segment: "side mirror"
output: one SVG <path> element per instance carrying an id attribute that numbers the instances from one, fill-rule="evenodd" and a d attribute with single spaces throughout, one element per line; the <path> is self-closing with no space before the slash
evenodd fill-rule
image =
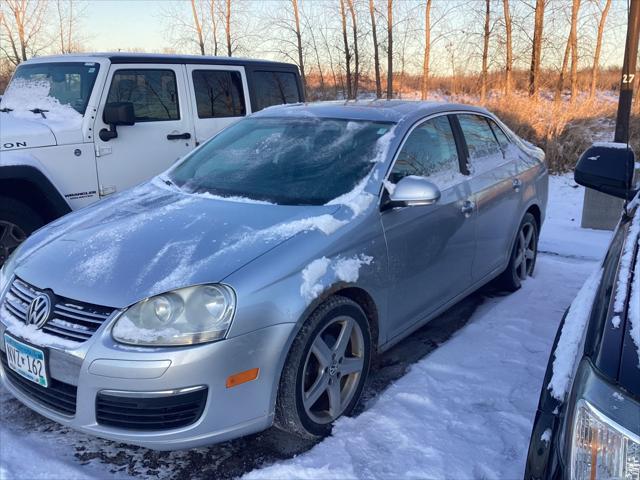
<path id="1" fill-rule="evenodd" d="M 603 143 L 595 143 L 582 154 L 575 168 L 574 177 L 577 184 L 623 199 L 629 200 L 634 196 L 633 181 L 635 161 L 635 153 L 624 144 L 616 143 Z"/>
<path id="2" fill-rule="evenodd" d="M 130 126 L 135 124 L 135 115 L 133 103 L 129 102 L 112 102 L 105 105 L 103 113 L 103 121 L 111 127 L 108 129 L 102 129 L 99 133 L 100 138 L 104 141 L 108 141 L 118 136 L 116 127 L 120 125 L 125 126 Z"/>
<path id="3" fill-rule="evenodd" d="M 393 206 L 422 206 L 434 204 L 440 199 L 441 193 L 438 187 L 425 178 L 417 176 L 408 176 L 401 179 L 396 185 L 394 191 L 389 195 Z"/>

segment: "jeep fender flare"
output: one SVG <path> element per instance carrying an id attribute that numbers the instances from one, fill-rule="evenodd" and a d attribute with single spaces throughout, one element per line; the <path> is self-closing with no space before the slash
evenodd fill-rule
<path id="1" fill-rule="evenodd" d="M 15 198 L 33 206 L 36 211 L 48 222 L 71 212 L 71 208 L 62 195 L 41 170 L 31 165 L 11 164 L 13 165 L 0 165 L 0 185 L 4 184 L 7 186 L 0 189 L 0 195 Z"/>

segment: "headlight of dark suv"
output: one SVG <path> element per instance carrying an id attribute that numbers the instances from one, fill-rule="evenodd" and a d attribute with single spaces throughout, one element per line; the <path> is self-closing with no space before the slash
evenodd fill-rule
<path id="1" fill-rule="evenodd" d="M 571 479 L 576 480 L 609 479 L 640 480 L 640 438 L 604 415 L 588 402 L 584 400 L 580 400 L 575 411 L 571 447 Z"/>
<path id="2" fill-rule="evenodd" d="M 132 306 L 119 316 L 112 330 L 113 339 L 121 343 L 143 346 L 168 346 L 191 345 L 221 340 L 226 336 L 234 316 L 236 305 L 236 296 L 231 288 L 222 284 L 202 285 L 180 289 L 151 297 Z"/>

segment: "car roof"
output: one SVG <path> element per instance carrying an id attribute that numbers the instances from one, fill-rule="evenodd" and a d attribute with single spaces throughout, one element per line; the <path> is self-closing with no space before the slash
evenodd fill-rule
<path id="1" fill-rule="evenodd" d="M 331 101 L 311 103 L 302 103 L 279 105 L 269 107 L 255 114 L 260 117 L 311 117 L 377 121 L 397 123 L 404 120 L 415 120 L 433 114 L 451 112 L 462 112 L 490 114 L 486 109 L 463 104 L 431 101 L 393 100 L 351 100 L 349 101 Z"/>
<path id="2" fill-rule="evenodd" d="M 198 55 L 184 55 L 124 52 L 98 52 L 94 53 L 74 53 L 61 55 L 43 56 L 35 58 L 24 63 L 34 63 L 44 61 L 57 61 L 72 60 L 76 58 L 86 59 L 91 57 L 108 59 L 115 64 L 140 63 L 175 64 L 207 64 L 241 66 L 264 67 L 274 67 L 292 69 L 297 69 L 296 65 L 290 63 L 278 62 L 266 60 L 237 57 L 204 56 Z"/>

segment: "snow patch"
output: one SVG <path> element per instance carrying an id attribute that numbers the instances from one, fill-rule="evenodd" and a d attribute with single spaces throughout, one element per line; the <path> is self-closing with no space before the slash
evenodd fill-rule
<path id="1" fill-rule="evenodd" d="M 624 311 L 625 304 L 627 297 L 635 248 L 636 244 L 640 238 L 640 214 L 636 214 L 634 218 L 628 232 L 619 264 L 619 269 L 614 304 L 614 313 L 619 314 Z"/>
<path id="2" fill-rule="evenodd" d="M 613 398 L 618 401 L 624 401 L 624 397 L 619 393 L 617 392 L 613 392 L 612 395 Z"/>
<path id="3" fill-rule="evenodd" d="M 617 315 L 615 315 L 612 319 L 611 321 L 613 326 L 613 328 L 618 329 L 620 326 L 621 322 L 621 318 Z"/>
<path id="4" fill-rule="evenodd" d="M 543 432 L 543 433 L 540 438 L 541 441 L 546 443 L 549 444 L 551 440 L 552 436 L 552 430 L 549 428 Z"/>
<path id="5" fill-rule="evenodd" d="M 628 318 L 631 322 L 630 335 L 636 346 L 638 355 L 638 368 L 640 368 L 640 255 L 639 253 L 635 266 L 633 280 L 631 287 L 631 293 L 629 301 Z M 640 247 L 640 236 L 636 239 L 639 249 Z M 635 218 L 637 221 L 640 216 L 640 214 L 636 213 Z"/>
<path id="6" fill-rule="evenodd" d="M 6 108 L 14 110 L 8 114 L 17 118 L 21 118 L 31 120 L 46 119 L 47 121 L 74 124 L 80 124 L 83 118 L 81 114 L 69 105 L 61 104 L 58 99 L 49 96 L 51 86 L 50 82 L 43 80 L 29 80 L 17 78 L 11 82 L 2 98 L 2 108 Z M 31 110 L 36 109 L 46 110 L 43 118 L 41 114 L 31 112 Z"/>
<path id="7" fill-rule="evenodd" d="M 350 283 L 358 281 L 360 268 L 364 265 L 370 265 L 373 260 L 373 257 L 362 254 L 351 257 L 345 258 L 340 256 L 332 259 L 326 257 L 322 257 L 311 262 L 302 270 L 302 283 L 300 289 L 300 293 L 308 305 L 325 290 L 337 281 L 342 281 Z"/>
<path id="8" fill-rule="evenodd" d="M 567 393 L 575 371 L 578 354 L 589 318 L 593 302 L 596 295 L 602 273 L 602 267 L 591 274 L 576 296 L 567 314 L 557 346 L 554 352 L 553 370 L 552 377 L 547 388 L 551 391 L 552 396 L 558 400 L 563 402 Z"/>
<path id="9" fill-rule="evenodd" d="M 629 147 L 626 143 L 616 142 L 609 142 L 600 141 L 592 143 L 592 146 L 597 147 L 611 148 L 620 149 L 628 149 Z"/>
<path id="10" fill-rule="evenodd" d="M 79 343 L 74 341 L 68 340 L 46 333 L 42 330 L 37 328 L 33 325 L 27 325 L 17 319 L 2 305 L 0 308 L 0 322 L 7 326 L 7 332 L 12 334 L 29 342 L 36 345 L 58 347 L 67 350 L 72 350 L 78 348 Z"/>

